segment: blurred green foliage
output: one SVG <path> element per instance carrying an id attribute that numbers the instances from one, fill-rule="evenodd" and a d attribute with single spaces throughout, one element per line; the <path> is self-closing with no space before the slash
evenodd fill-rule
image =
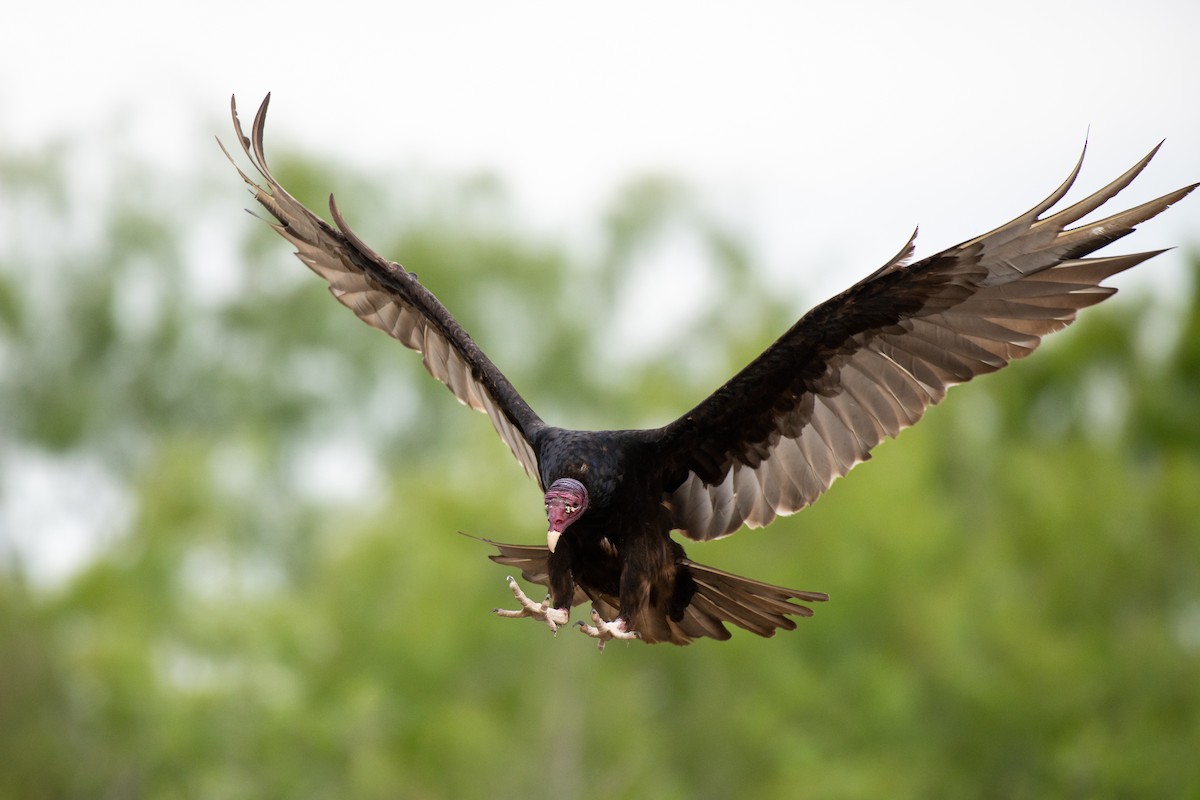
<path id="1" fill-rule="evenodd" d="M 76 151 L 65 144 L 0 157 L 0 492 L 0 798 L 884 797 L 1200 797 L 1200 279 L 1169 335 L 1143 327 L 1165 312 L 1134 297 L 1094 310 L 1026 363 L 952 393 L 951 400 L 800 516 L 691 551 L 698 560 L 776 583 L 829 591 L 834 599 L 792 634 L 686 647 L 612 646 L 601 656 L 584 637 L 490 617 L 489 608 L 513 602 L 487 549 L 454 531 L 534 543 L 544 527 L 538 494 L 482 417 L 460 410 L 408 352 L 344 312 L 267 229 L 240 216 L 232 171 L 162 177 L 114 148 L 100 184 L 84 192 L 68 178 Z M 283 181 L 316 208 L 332 186 L 363 236 L 419 272 L 548 420 L 579 427 L 662 424 L 693 404 L 788 326 L 804 305 L 765 284 L 745 246 L 678 183 L 658 176 L 634 182 L 615 198 L 589 254 L 521 230 L 502 187 L 492 178 L 430 178 L 386 182 L 276 158 Z M 609 323 L 629 311 L 655 255 L 675 236 L 703 257 L 671 278 L 709 287 L 651 355 L 624 352 Z M 39 565 L 74 523 L 95 546 L 76 568 L 48 575 Z M 20 514 L 22 486 L 43 472 L 54 499 Z"/>

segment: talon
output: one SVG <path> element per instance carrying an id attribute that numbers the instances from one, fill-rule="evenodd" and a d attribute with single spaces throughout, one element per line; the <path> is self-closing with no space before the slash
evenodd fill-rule
<path id="1" fill-rule="evenodd" d="M 591 617 L 595 625 L 588 625 L 581 620 L 576 623 L 581 632 L 598 641 L 598 650 L 603 651 L 606 643 L 612 639 L 626 640 L 641 639 L 639 632 L 627 630 L 625 621 L 619 617 L 612 621 L 605 621 L 593 607 Z"/>
<path id="2" fill-rule="evenodd" d="M 493 613 L 498 616 L 509 618 L 531 617 L 545 623 L 556 636 L 559 625 L 566 625 L 569 618 L 569 609 L 552 608 L 549 594 L 543 603 L 535 603 L 521 590 L 519 585 L 512 576 L 507 576 L 508 586 L 522 608 L 515 610 L 494 608 Z"/>

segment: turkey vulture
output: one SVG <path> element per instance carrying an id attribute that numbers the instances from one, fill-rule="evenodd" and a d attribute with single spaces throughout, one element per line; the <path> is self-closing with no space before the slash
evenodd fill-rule
<path id="1" fill-rule="evenodd" d="M 770 585 L 694 563 L 670 534 L 673 530 L 694 541 L 712 540 L 801 511 L 887 437 L 916 422 L 949 388 L 1030 354 L 1045 336 L 1072 323 L 1078 311 L 1115 293 L 1100 282 L 1161 252 L 1087 258 L 1187 195 L 1195 184 L 1095 222 L 1068 228 L 1128 186 L 1154 156 L 1157 147 L 1116 180 L 1066 209 L 1050 212 L 1077 178 L 1083 155 L 1063 184 L 1033 209 L 990 232 L 910 265 L 915 236 L 884 266 L 806 314 L 764 352 L 701 403 L 670 424 L 651 430 L 577 431 L 546 424 L 415 274 L 375 253 L 352 232 L 330 197 L 331 227 L 287 193 L 269 171 L 262 144 L 269 94 L 255 116 L 250 138 L 244 135 L 232 102 L 234 130 L 261 183 L 237 169 L 302 262 L 327 281 L 332 295 L 364 321 L 421 353 L 425 368 L 464 404 L 489 415 L 497 433 L 543 490 L 548 529 L 546 546 L 491 543 L 500 551 L 491 560 L 519 569 L 525 580 L 548 587 L 547 600 L 535 603 L 510 576 L 507 581 L 521 608 L 496 614 L 539 619 L 554 630 L 567 622 L 571 607 L 590 600 L 592 624 L 576 623 L 602 647 L 611 638 L 686 644 L 699 637 L 729 639 L 728 622 L 766 638 L 813 612 L 800 602 L 826 601 L 828 595 Z"/>

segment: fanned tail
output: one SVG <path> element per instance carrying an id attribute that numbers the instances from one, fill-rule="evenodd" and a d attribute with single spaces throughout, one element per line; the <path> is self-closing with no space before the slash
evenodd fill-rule
<path id="1" fill-rule="evenodd" d="M 724 623 L 730 623 L 763 637 L 772 637 L 778 629 L 795 630 L 796 624 L 792 617 L 811 617 L 814 611 L 803 603 L 824 602 L 829 599 L 826 593 L 792 589 L 752 580 L 684 559 L 678 564 L 688 570 L 695 584 L 695 592 L 680 619 L 665 619 L 651 631 L 643 631 L 645 641 L 667 641 L 684 646 L 697 638 L 729 639 L 731 635 Z M 491 561 L 518 569 L 526 582 L 545 585 L 549 583 L 549 551 L 546 546 L 508 544 L 471 536 L 497 548 L 499 553 L 489 556 Z M 613 619 L 619 612 L 619 599 L 613 595 L 596 591 L 593 587 L 578 586 L 572 605 L 579 605 L 589 601 L 604 618 Z"/>

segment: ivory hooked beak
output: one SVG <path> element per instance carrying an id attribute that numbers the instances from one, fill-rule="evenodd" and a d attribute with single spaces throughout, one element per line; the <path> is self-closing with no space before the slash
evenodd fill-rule
<path id="1" fill-rule="evenodd" d="M 547 536 L 547 541 L 548 547 L 551 553 L 555 552 L 559 540 L 563 532 L 555 530 L 551 527 L 548 531 Z"/>

